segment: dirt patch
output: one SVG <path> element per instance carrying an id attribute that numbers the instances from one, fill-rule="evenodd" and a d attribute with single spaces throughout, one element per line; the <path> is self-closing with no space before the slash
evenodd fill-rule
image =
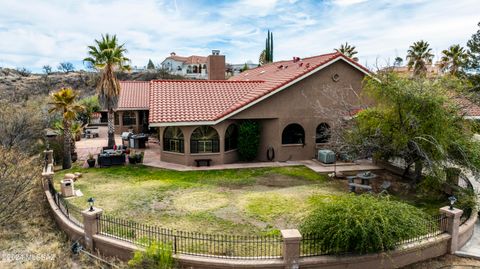
<path id="1" fill-rule="evenodd" d="M 218 190 L 194 190 L 189 192 L 180 193 L 171 198 L 172 200 L 174 208 L 180 211 L 195 212 L 209 211 L 223 207 L 229 204 L 229 200 L 226 193 Z"/>

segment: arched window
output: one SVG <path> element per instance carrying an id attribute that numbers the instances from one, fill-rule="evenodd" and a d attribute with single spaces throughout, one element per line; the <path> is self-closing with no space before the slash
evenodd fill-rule
<path id="1" fill-rule="evenodd" d="M 166 151 L 173 152 L 184 153 L 184 137 L 183 133 L 179 127 L 167 127 L 164 132 L 163 139 L 163 150 Z"/>
<path id="2" fill-rule="evenodd" d="M 236 125 L 235 124 L 231 124 L 227 129 L 225 135 L 225 151 L 227 151 L 237 149 L 238 133 L 238 129 Z"/>
<path id="3" fill-rule="evenodd" d="M 330 127 L 327 123 L 321 123 L 317 126 L 316 131 L 316 143 L 326 143 L 330 140 L 331 136 L 331 132 Z"/>
<path id="4" fill-rule="evenodd" d="M 198 68 L 195 64 L 193 67 L 193 73 L 198 73 Z"/>
<path id="5" fill-rule="evenodd" d="M 136 123 L 136 115 L 134 111 L 125 111 L 124 113 L 123 111 L 122 122 L 124 126 L 135 125 Z"/>
<path id="6" fill-rule="evenodd" d="M 282 144 L 304 144 L 305 140 L 305 133 L 303 128 L 301 125 L 294 123 L 295 124 L 290 124 L 286 126 L 282 133 Z"/>
<path id="7" fill-rule="evenodd" d="M 209 126 L 203 126 L 196 128 L 193 132 L 191 136 L 191 153 L 210 153 L 219 152 L 219 136 L 216 130 Z"/>

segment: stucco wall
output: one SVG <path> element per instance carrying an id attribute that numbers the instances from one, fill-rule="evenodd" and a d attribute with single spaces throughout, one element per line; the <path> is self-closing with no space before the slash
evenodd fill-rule
<path id="1" fill-rule="evenodd" d="M 161 127 L 159 131 L 160 135 L 161 141 L 160 140 L 161 150 L 160 157 L 161 161 L 176 163 L 191 166 L 195 166 L 196 164 L 195 159 L 211 159 L 211 165 L 215 165 L 234 162 L 238 161 L 237 151 L 233 151 L 225 152 L 225 133 L 227 129 L 230 125 L 236 122 L 231 120 L 227 120 L 211 127 L 215 129 L 219 136 L 219 147 L 220 151 L 217 153 L 190 153 L 190 139 L 193 131 L 200 126 L 183 126 L 179 127 L 182 131 L 184 138 L 184 153 L 175 153 L 163 151 L 163 138 L 166 127 Z"/>
<path id="2" fill-rule="evenodd" d="M 316 128 L 320 123 L 325 122 L 333 128 L 340 112 L 345 113 L 349 112 L 345 107 L 344 102 L 359 106 L 359 100 L 357 96 L 361 91 L 364 74 L 343 61 L 339 61 L 314 74 L 249 108 L 232 117 L 232 119 L 261 119 L 262 131 L 258 160 L 266 161 L 266 149 L 270 146 L 274 146 L 277 161 L 308 159 L 315 157 L 317 148 L 328 147 L 328 145 L 315 144 Z M 283 129 L 291 123 L 299 123 L 305 130 L 305 145 L 291 146 L 281 146 L 281 140 Z M 332 78 L 333 74 L 339 74 L 339 82 L 334 82 Z"/>

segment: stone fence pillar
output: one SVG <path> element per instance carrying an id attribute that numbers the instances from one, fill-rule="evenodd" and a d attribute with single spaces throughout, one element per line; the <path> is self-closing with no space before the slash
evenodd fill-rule
<path id="1" fill-rule="evenodd" d="M 283 238 L 283 257 L 285 264 L 285 269 L 299 269 L 300 245 L 302 237 L 299 231 L 295 229 L 287 229 L 285 230 L 280 230 Z"/>
<path id="2" fill-rule="evenodd" d="M 460 224 L 460 219 L 463 213 L 462 209 L 453 208 L 451 211 L 449 206 L 445 206 L 445 207 L 440 208 L 440 212 L 446 215 L 448 219 L 448 223 L 446 229 L 445 227 L 445 231 L 451 235 L 451 239 L 448 248 L 448 253 L 450 254 L 454 254 L 458 249 L 459 230 Z"/>
<path id="3" fill-rule="evenodd" d="M 94 207 L 92 212 L 89 208 L 83 211 L 82 210 L 84 229 L 85 235 L 84 233 L 85 246 L 87 250 L 92 251 L 94 250 L 93 234 L 94 235 L 98 233 L 98 223 L 103 211 L 102 209 L 96 208 Z"/>
<path id="4" fill-rule="evenodd" d="M 49 189 L 49 185 L 48 185 L 53 179 L 54 172 L 53 161 L 53 150 L 46 150 L 44 151 L 45 165 L 42 174 L 42 183 L 44 191 L 48 191 Z"/>
<path id="5" fill-rule="evenodd" d="M 44 152 L 45 156 L 45 160 L 47 163 L 48 164 L 53 164 L 53 150 L 45 150 Z"/>

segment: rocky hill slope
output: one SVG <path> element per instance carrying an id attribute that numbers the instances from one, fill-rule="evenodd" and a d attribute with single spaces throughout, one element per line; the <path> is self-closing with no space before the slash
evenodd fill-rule
<path id="1" fill-rule="evenodd" d="M 39 96 L 44 96 L 63 87 L 70 87 L 80 92 L 81 96 L 93 95 L 100 76 L 98 72 L 90 72 L 82 71 L 66 73 L 57 72 L 48 75 L 44 74 L 31 74 L 25 71 L 6 68 L 0 68 L 0 100 L 6 100 L 14 102 L 21 102 Z M 118 73 L 117 76 L 120 80 L 133 80 L 146 81 L 154 79 L 184 79 L 180 76 L 171 75 L 162 70 L 149 70 L 151 71 L 127 73 Z"/>

